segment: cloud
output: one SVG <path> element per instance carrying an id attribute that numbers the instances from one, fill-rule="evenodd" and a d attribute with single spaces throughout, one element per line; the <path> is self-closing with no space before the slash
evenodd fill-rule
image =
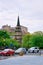
<path id="1" fill-rule="evenodd" d="M 0 0 L 0 27 L 5 24 L 8 24 L 12 26 L 15 26 L 17 22 L 17 18 L 18 14 L 20 17 L 21 25 L 27 26 L 29 31 L 32 32 L 38 30 L 42 30 L 43 32 L 43 0 Z"/>

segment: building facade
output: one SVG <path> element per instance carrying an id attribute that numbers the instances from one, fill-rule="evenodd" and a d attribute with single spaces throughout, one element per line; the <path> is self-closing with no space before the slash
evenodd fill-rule
<path id="1" fill-rule="evenodd" d="M 23 26 L 20 25 L 19 17 L 18 15 L 17 23 L 16 27 L 12 27 L 7 25 L 2 26 L 2 28 L 0 30 L 5 30 L 10 33 L 11 33 L 11 38 L 15 39 L 20 43 L 22 43 L 22 36 L 28 33 L 28 31 L 27 27 Z"/>
<path id="2" fill-rule="evenodd" d="M 15 39 L 20 43 L 22 43 L 22 32 L 19 19 L 19 17 L 18 15 L 17 26 L 15 28 Z"/>

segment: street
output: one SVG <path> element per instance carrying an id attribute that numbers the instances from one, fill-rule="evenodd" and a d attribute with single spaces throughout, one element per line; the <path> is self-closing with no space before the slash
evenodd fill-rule
<path id="1" fill-rule="evenodd" d="M 24 56 L 19 56 L 15 57 L 15 55 L 13 58 L 13 56 L 9 58 L 4 60 L 0 60 L 0 65 L 43 65 L 43 56 L 39 56 L 29 55 L 22 55 Z"/>
<path id="2" fill-rule="evenodd" d="M 43 56 L 43 50 L 42 50 L 40 51 L 38 52 L 40 53 L 28 53 L 28 52 L 25 54 L 23 55 L 26 55 L 31 56 L 29 55 L 34 56 Z M 0 56 L 0 60 L 8 59 L 9 58 L 13 56 Z M 19 55 L 14 54 L 13 58 L 14 57 L 18 57 Z"/>

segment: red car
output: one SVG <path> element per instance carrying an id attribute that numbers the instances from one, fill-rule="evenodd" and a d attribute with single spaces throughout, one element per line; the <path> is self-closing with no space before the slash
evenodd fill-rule
<path id="1" fill-rule="evenodd" d="M 14 50 L 10 49 L 6 49 L 2 51 L 1 50 L 0 55 L 5 56 L 15 55 L 13 54 L 15 53 Z"/>

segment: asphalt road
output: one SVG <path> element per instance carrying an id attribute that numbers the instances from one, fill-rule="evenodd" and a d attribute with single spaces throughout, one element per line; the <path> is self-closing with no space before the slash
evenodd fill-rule
<path id="1" fill-rule="evenodd" d="M 28 51 L 25 55 L 31 56 L 29 55 L 36 56 L 43 56 L 43 50 L 42 50 L 38 53 L 28 53 Z M 0 56 L 0 60 L 2 60 L 10 58 L 12 56 Z M 14 57 L 18 57 L 19 55 L 14 54 L 13 58 Z"/>
<path id="2" fill-rule="evenodd" d="M 13 58 L 13 56 L 9 58 L 4 60 L 0 60 L 0 65 L 43 65 L 43 56 L 39 56 L 29 55 L 25 55 L 21 56 L 16 56 L 18 57 L 14 56 Z"/>

